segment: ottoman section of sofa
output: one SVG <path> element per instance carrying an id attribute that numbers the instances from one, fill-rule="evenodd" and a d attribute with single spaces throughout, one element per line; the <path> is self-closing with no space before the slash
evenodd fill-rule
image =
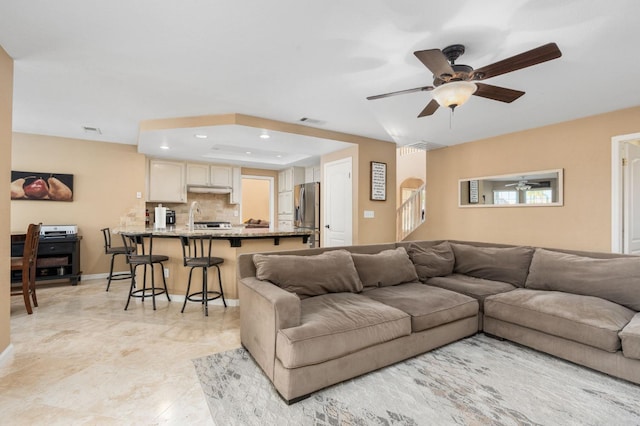
<path id="1" fill-rule="evenodd" d="M 618 334 L 634 315 L 634 311 L 609 301 L 591 296 L 586 296 L 554 291 L 549 291 L 522 289 L 517 290 L 488 297 L 485 301 L 485 317 L 492 318 L 515 324 L 594 347 L 609 352 L 616 352 L 622 347 Z"/>
<path id="2" fill-rule="evenodd" d="M 409 335 L 411 331 L 411 320 L 407 313 L 359 294 L 349 293 L 331 293 L 301 300 L 301 320 L 299 326 L 279 330 L 276 339 L 276 356 L 285 368 L 296 368 L 319 363 L 338 358 L 371 346 Z"/>
<path id="3" fill-rule="evenodd" d="M 366 291 L 361 294 L 407 313 L 411 316 L 412 331 L 417 332 L 426 330 L 459 320 L 471 317 L 477 317 L 479 309 L 477 299 L 444 289 L 416 282 L 378 288 Z"/>
<path id="4" fill-rule="evenodd" d="M 619 334 L 621 339 L 623 355 L 626 357 L 640 360 L 640 313 L 636 313 L 630 322 L 622 330 Z"/>

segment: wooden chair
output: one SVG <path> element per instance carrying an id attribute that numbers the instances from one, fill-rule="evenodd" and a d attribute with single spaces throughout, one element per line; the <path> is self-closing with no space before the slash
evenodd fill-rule
<path id="1" fill-rule="evenodd" d="M 11 270 L 14 271 L 22 270 L 22 284 L 20 290 L 16 290 L 12 289 L 11 295 L 23 295 L 26 308 L 28 314 L 33 314 L 30 298 L 33 300 L 33 306 L 38 307 L 35 282 L 36 266 L 36 262 L 39 240 L 40 228 L 41 224 L 30 224 L 28 228 L 24 246 L 23 257 L 11 257 Z"/>

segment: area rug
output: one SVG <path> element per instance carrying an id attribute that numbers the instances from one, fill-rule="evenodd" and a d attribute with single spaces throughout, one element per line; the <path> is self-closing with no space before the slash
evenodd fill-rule
<path id="1" fill-rule="evenodd" d="M 496 340 L 480 334 L 416 357 L 314 393 L 308 398 L 290 406 L 286 405 L 245 349 L 237 349 L 193 360 L 214 421 L 218 425 L 506 425 L 640 425 L 640 387 L 509 342 Z"/>

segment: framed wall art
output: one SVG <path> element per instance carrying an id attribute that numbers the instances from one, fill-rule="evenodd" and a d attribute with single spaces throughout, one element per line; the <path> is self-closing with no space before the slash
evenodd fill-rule
<path id="1" fill-rule="evenodd" d="M 374 201 L 386 201 L 386 176 L 387 164 L 385 163 L 371 161 L 371 190 L 370 199 Z"/>
<path id="2" fill-rule="evenodd" d="M 58 201 L 73 201 L 73 175 L 48 172 L 37 172 L 11 171 L 11 200 L 35 200 Z"/>

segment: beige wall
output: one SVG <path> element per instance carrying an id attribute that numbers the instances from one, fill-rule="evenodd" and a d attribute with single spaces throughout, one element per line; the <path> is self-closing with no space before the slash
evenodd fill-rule
<path id="1" fill-rule="evenodd" d="M 0 355 L 7 349 L 10 343 L 10 284 L 8 278 L 10 274 L 10 224 L 6 219 L 10 214 L 10 201 L 9 186 L 5 185 L 4 196 L 0 196 L 0 215 L 4 220 L 0 221 L 0 278 L 0 324 Z M 13 61 L 0 46 L 0 180 L 10 183 L 11 157 L 12 115 L 13 75 Z"/>
<path id="2" fill-rule="evenodd" d="M 104 254 L 101 227 L 118 227 L 121 217 L 144 208 L 145 190 L 145 157 L 137 152 L 135 146 L 19 133 L 14 133 L 12 149 L 12 170 L 65 173 L 74 174 L 74 200 L 70 202 L 54 202 L 17 200 L 11 201 L 11 229 L 15 231 L 24 231 L 30 222 L 41 222 L 45 224 L 77 224 L 83 238 L 81 242 L 81 269 L 84 274 L 107 273 L 110 257 Z M 122 270 L 126 269 L 123 259 L 119 259 L 115 269 Z M 142 192 L 142 199 L 136 199 L 136 192 Z"/>
<path id="3" fill-rule="evenodd" d="M 395 241 L 396 205 L 396 145 L 391 143 L 371 140 L 360 143 L 355 140 L 356 146 L 323 156 L 321 160 L 322 173 L 324 176 L 324 164 L 334 161 L 352 156 L 353 190 L 353 244 L 368 244 Z M 383 162 L 387 164 L 387 183 L 386 187 L 387 195 L 386 201 L 370 201 L 370 161 Z M 363 218 L 365 209 L 374 211 L 375 218 Z M 324 218 L 320 226 L 324 227 Z"/>
<path id="4" fill-rule="evenodd" d="M 611 140 L 613 136 L 640 132 L 640 106 L 609 113 L 427 152 L 427 222 L 410 235 L 409 239 L 459 239 L 602 251 L 611 251 Z M 460 178 L 506 174 L 556 168 L 564 168 L 564 207 L 459 208 L 457 185 Z"/>
<path id="5" fill-rule="evenodd" d="M 414 182 L 419 181 L 425 184 L 426 178 L 426 151 L 420 150 L 414 152 L 402 154 L 402 149 L 396 149 L 396 163 L 397 171 L 396 180 L 398 188 L 397 195 L 397 204 L 398 208 L 402 204 L 400 187 L 404 181 L 409 180 L 413 184 L 409 187 L 415 187 Z"/>
<path id="6" fill-rule="evenodd" d="M 270 182 L 264 179 L 248 178 L 242 178 L 242 221 L 244 222 L 250 219 L 259 219 L 269 221 L 270 219 L 270 211 L 269 207 L 270 203 Z"/>

